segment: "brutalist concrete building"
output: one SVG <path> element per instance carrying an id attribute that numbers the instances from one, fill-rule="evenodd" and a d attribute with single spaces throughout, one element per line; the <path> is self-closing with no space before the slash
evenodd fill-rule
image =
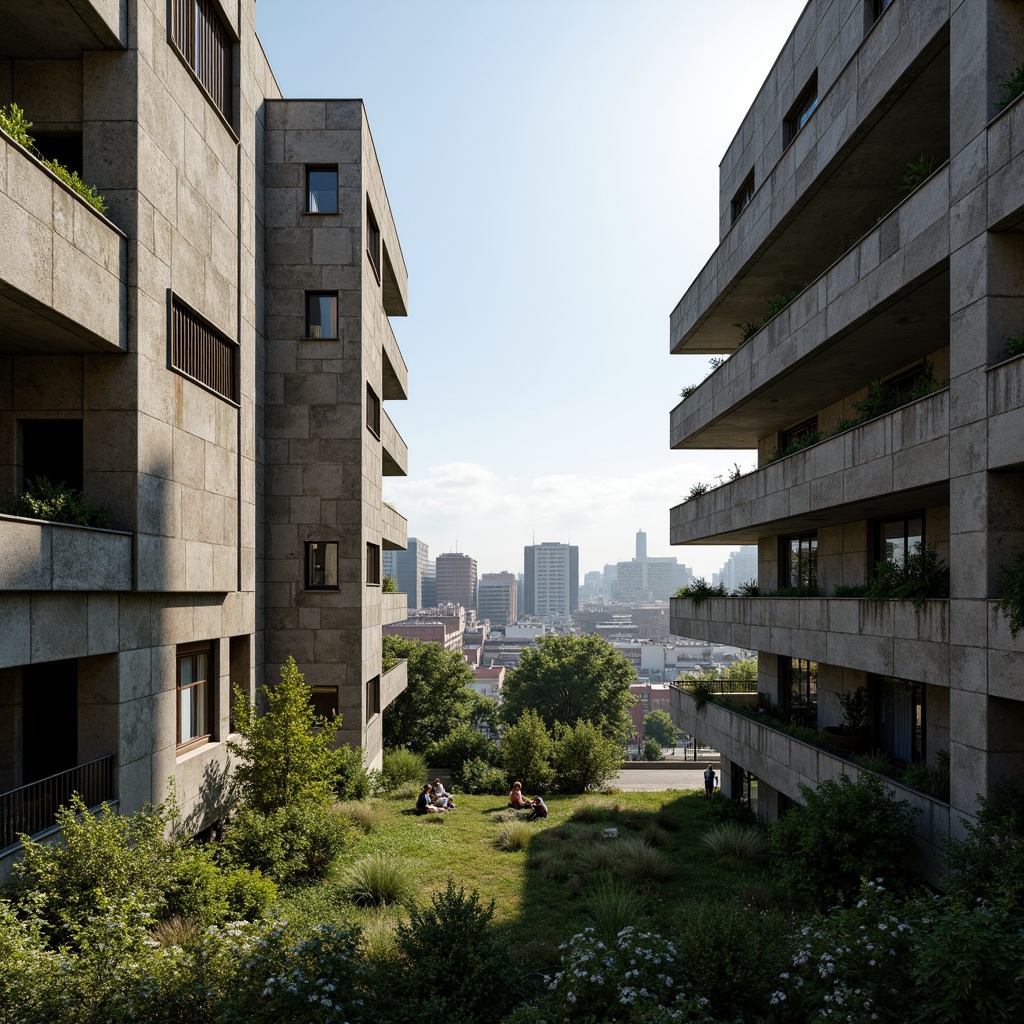
<path id="1" fill-rule="evenodd" d="M 758 544 L 759 596 L 673 600 L 671 632 L 759 650 L 759 688 L 785 723 L 820 729 L 843 725 L 840 696 L 863 689 L 870 699 L 862 743 L 889 758 L 888 784 L 922 811 L 917 825 L 926 864 L 943 837 L 1003 778 L 1019 778 L 1024 767 L 1024 635 L 1014 640 L 997 602 L 999 573 L 1024 543 L 1024 360 L 1008 356 L 1007 341 L 1024 331 L 1024 100 L 1010 101 L 1002 86 L 1024 57 L 1024 5 L 1006 0 L 813 0 L 809 2 L 721 162 L 720 244 L 671 315 L 671 350 L 728 357 L 670 413 L 672 448 L 758 449 L 758 468 L 671 510 L 672 543 Z M 675 692 L 677 720 L 723 753 L 723 790 L 771 818 L 801 797 L 799 786 L 860 771 L 847 754 L 824 751 L 758 719 L 713 704 L 697 715 L 691 697 Z M 919 603 L 858 597 L 871 579 L 924 551 L 937 586 Z M 899 781 L 908 765 L 937 766 L 948 753 L 952 772 L 949 800 Z M 935 560 L 949 567 L 949 599 L 944 599 Z"/>
<path id="2" fill-rule="evenodd" d="M 124 812 L 163 798 L 174 775 L 179 802 L 197 829 L 220 811 L 231 722 L 231 684 L 251 693 L 292 653 L 313 688 L 318 708 L 343 714 L 342 740 L 362 745 L 370 765 L 380 760 L 381 712 L 405 684 L 404 665 L 381 672 L 380 624 L 405 617 L 404 595 L 381 594 L 381 551 L 406 545 L 406 520 L 381 502 L 381 476 L 406 473 L 406 448 L 383 403 L 407 397 L 407 370 L 388 318 L 406 313 L 406 271 L 361 100 L 283 100 L 257 38 L 254 1 L 178 0 L 151 5 L 139 0 L 0 0 L 0 104 L 16 103 L 32 123 L 35 153 L 0 134 L 0 501 L 19 493 L 33 477 L 65 482 L 111 510 L 109 530 L 0 515 L 0 849 L 19 831 L 40 832 L 52 823 L 52 807 L 76 788 L 93 804 L 116 799 Z M 56 157 L 106 197 L 105 216 L 82 199 L 44 161 Z"/>

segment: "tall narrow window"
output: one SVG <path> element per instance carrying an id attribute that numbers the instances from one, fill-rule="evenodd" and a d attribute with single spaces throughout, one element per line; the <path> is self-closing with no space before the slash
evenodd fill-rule
<path id="1" fill-rule="evenodd" d="M 237 345 L 176 296 L 172 296 L 171 350 L 170 365 L 175 370 L 224 398 L 237 403 L 238 399 L 237 366 Z"/>
<path id="2" fill-rule="evenodd" d="M 366 547 L 366 583 L 369 585 L 380 585 L 381 581 L 381 568 L 380 547 L 379 545 L 367 542 Z"/>
<path id="3" fill-rule="evenodd" d="M 732 201 L 732 222 L 734 223 L 745 208 L 749 205 L 753 198 L 755 190 L 754 179 L 754 169 L 751 170 L 738 191 Z"/>
<path id="4" fill-rule="evenodd" d="M 788 147 L 795 137 L 805 125 L 815 110 L 819 100 L 818 92 L 817 69 L 803 90 L 784 121 L 783 132 L 783 142 L 784 148 Z"/>
<path id="5" fill-rule="evenodd" d="M 335 339 L 337 335 L 337 293 L 306 292 L 306 330 L 305 335 L 307 339 Z"/>
<path id="6" fill-rule="evenodd" d="M 779 658 L 779 664 L 783 689 L 782 696 L 786 703 L 786 709 L 791 718 L 799 724 L 812 725 L 817 721 L 817 695 L 818 665 L 814 662 L 795 658 L 787 659 Z"/>
<path id="7" fill-rule="evenodd" d="M 366 682 L 366 721 L 368 722 L 375 715 L 380 713 L 380 694 L 381 682 L 379 674 Z"/>
<path id="8" fill-rule="evenodd" d="M 786 587 L 817 588 L 817 534 L 813 533 L 787 538 L 784 542 L 784 559 L 783 572 Z"/>
<path id="9" fill-rule="evenodd" d="M 369 258 L 379 284 L 381 277 L 381 239 L 380 230 L 368 198 L 366 208 L 366 244 L 367 254 Z"/>
<path id="10" fill-rule="evenodd" d="M 193 72 L 213 103 L 230 124 L 232 118 L 233 66 L 231 36 L 222 21 L 215 5 L 209 0 L 172 0 L 171 38 L 177 50 L 186 64 Z"/>
<path id="11" fill-rule="evenodd" d="M 306 542 L 306 590 L 338 590 L 338 542 L 319 542 Z"/>
<path id="12" fill-rule="evenodd" d="M 179 747 L 195 745 L 209 739 L 212 734 L 213 657 L 211 643 L 206 642 L 196 644 L 180 645 L 177 649 L 177 740 Z"/>
<path id="13" fill-rule="evenodd" d="M 926 756 L 925 741 L 925 688 L 923 684 L 902 679 L 882 676 L 877 684 L 877 715 L 881 750 L 896 760 L 908 763 L 924 762 Z"/>
<path id="14" fill-rule="evenodd" d="M 316 214 L 338 214 L 338 172 L 337 167 L 306 167 L 306 212 Z"/>
<path id="15" fill-rule="evenodd" d="M 366 388 L 366 424 L 368 429 L 372 432 L 375 437 L 379 439 L 381 434 L 381 409 L 380 400 L 368 382 Z"/>

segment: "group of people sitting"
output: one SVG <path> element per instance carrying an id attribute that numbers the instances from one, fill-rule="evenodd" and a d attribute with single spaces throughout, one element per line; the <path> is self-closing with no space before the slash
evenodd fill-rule
<path id="1" fill-rule="evenodd" d="M 455 809 L 455 804 L 451 796 L 445 789 L 440 778 L 435 778 L 433 785 L 428 783 L 424 785 L 415 805 L 415 814 L 420 815 L 434 813 L 441 813 Z"/>
<path id="2" fill-rule="evenodd" d="M 531 812 L 526 820 L 530 821 L 548 817 L 548 810 L 541 796 L 537 795 L 531 802 L 523 795 L 521 782 L 515 781 L 508 797 L 508 806 L 517 810 L 527 810 Z"/>

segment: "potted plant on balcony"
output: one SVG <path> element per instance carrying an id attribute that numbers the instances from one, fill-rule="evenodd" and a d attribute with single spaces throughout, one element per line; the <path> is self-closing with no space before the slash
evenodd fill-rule
<path id="1" fill-rule="evenodd" d="M 869 742 L 869 730 L 871 707 L 867 688 L 862 686 L 838 696 L 843 715 L 843 724 L 839 726 L 826 726 L 822 730 L 839 750 L 855 753 L 861 753 L 867 750 Z"/>

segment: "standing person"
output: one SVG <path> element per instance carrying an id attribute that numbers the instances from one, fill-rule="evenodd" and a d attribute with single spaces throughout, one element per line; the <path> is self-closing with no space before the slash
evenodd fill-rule
<path id="1" fill-rule="evenodd" d="M 716 774 L 714 771 L 713 766 L 709 764 L 704 772 L 704 779 L 706 798 L 711 798 L 717 781 Z"/>

